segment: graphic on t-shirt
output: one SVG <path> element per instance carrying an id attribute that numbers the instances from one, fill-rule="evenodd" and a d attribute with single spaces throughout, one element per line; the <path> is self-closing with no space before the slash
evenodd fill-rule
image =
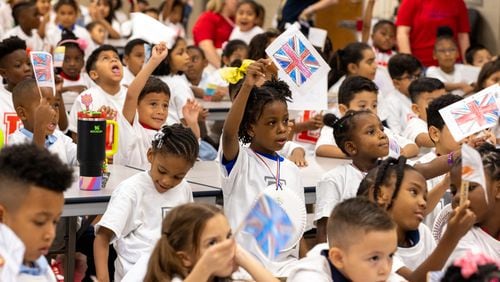
<path id="1" fill-rule="evenodd" d="M 5 113 L 2 121 L 5 126 L 5 130 L 4 134 L 5 136 L 5 143 L 7 144 L 8 137 L 9 135 L 14 133 L 20 126 L 22 124 L 20 119 L 19 118 L 16 113 L 11 113 L 7 112 Z"/>
<path id="2" fill-rule="evenodd" d="M 276 178 L 274 177 L 269 176 L 265 176 L 264 179 L 265 183 L 266 181 L 267 186 L 274 185 L 275 187 L 276 183 Z M 286 186 L 286 180 L 284 179 L 279 179 L 279 186 L 282 187 Z"/>

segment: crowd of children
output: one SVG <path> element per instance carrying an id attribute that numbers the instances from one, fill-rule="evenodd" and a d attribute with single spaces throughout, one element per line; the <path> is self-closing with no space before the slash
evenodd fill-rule
<path id="1" fill-rule="evenodd" d="M 482 45 L 469 46 L 461 63 L 458 46 L 449 27 L 438 28 L 432 56 L 439 64 L 425 68 L 414 55 L 397 52 L 395 23 L 383 18 L 371 27 L 372 0 L 368 5 L 361 42 L 352 42 L 334 52 L 329 37 L 317 48 L 331 69 L 311 90 L 327 97 L 328 109 L 288 110 L 297 90 L 278 78 L 282 73 L 264 51 L 280 34 L 276 29 L 263 30 L 265 8 L 256 0 L 209 0 L 208 7 L 217 11 L 234 4 L 233 16 L 223 18 L 233 29 L 220 49 L 207 52 L 205 44 L 194 44 L 186 25 L 194 2 L 187 0 L 164 0 L 157 9 L 145 0 L 131 1 L 130 11 L 147 14 L 176 33 L 172 42 L 148 42 L 147 38 L 131 37 L 134 21 L 121 10 L 122 0 L 92 0 L 87 7 L 74 0 L 0 0 L 0 137 L 0 220 L 0 281 L 63 281 L 57 269 L 48 260 L 52 243 L 65 236 L 60 230 L 65 191 L 75 182 L 72 167 L 78 166 L 78 118 L 81 111 L 101 112 L 118 123 L 118 150 L 107 162 L 144 170 L 123 180 L 112 192 L 106 211 L 89 225 L 79 226 L 90 235 L 90 243 L 76 247 L 87 256 L 80 273 L 68 281 L 223 281 L 227 278 L 266 281 L 425 281 L 428 277 L 441 276 L 431 281 L 497 281 L 500 276 L 500 216 L 500 125 L 456 141 L 439 110 L 500 82 L 500 59 Z M 250 208 L 262 194 L 274 198 L 288 215 L 295 228 L 289 236 L 293 239 L 272 258 L 266 256 L 252 237 L 240 228 Z M 193 202 L 193 194 L 186 177 L 198 160 L 216 161 L 218 168 L 213 177 L 220 176 L 223 207 Z M 317 178 L 314 204 L 306 208 L 300 169 L 314 157 L 348 159 Z M 34 50 L 63 54 L 63 61 L 55 67 L 54 89 L 39 86 L 29 55 Z M 471 145 L 481 158 L 485 183 L 468 182 L 468 198 L 462 199 L 462 144 Z M 224 121 L 213 121 L 202 101 L 232 103 Z M 304 233 L 313 227 L 314 247 Z"/>

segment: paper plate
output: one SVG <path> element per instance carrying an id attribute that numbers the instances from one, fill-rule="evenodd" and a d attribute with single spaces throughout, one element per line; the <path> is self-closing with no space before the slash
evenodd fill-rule
<path id="1" fill-rule="evenodd" d="M 286 245 L 280 252 L 285 252 L 295 247 L 299 242 L 305 230 L 307 218 L 307 215 L 304 201 L 295 193 L 286 187 L 286 186 L 281 189 L 276 190 L 276 185 L 271 185 L 266 187 L 263 193 L 271 197 L 285 210 L 294 226 L 294 234 L 291 234 L 291 237 L 289 241 Z"/>
<path id="2" fill-rule="evenodd" d="M 439 213 L 436 218 L 434 222 L 434 224 L 432 228 L 432 235 L 436 241 L 440 240 L 443 233 L 445 227 L 448 223 L 449 218 L 453 210 L 451 204 L 447 204 Z"/>

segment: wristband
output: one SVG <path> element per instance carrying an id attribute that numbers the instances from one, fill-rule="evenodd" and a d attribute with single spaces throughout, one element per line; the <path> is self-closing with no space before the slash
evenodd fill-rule
<path id="1" fill-rule="evenodd" d="M 450 167 L 453 166 L 454 162 L 453 157 L 454 157 L 454 153 L 453 151 L 451 152 L 447 155 L 447 162 Z"/>

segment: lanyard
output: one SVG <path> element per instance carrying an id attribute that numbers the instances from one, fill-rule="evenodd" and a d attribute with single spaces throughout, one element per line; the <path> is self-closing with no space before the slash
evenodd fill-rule
<path id="1" fill-rule="evenodd" d="M 276 190 L 280 189 L 282 190 L 283 188 L 281 187 L 280 180 L 280 162 L 279 155 L 277 155 L 277 159 L 276 160 L 277 163 L 276 168 L 277 166 L 276 174 L 274 174 L 269 166 L 261 156 L 256 152 L 252 149 L 252 150 L 257 157 L 261 160 L 268 169 L 271 174 L 276 180 Z"/>

